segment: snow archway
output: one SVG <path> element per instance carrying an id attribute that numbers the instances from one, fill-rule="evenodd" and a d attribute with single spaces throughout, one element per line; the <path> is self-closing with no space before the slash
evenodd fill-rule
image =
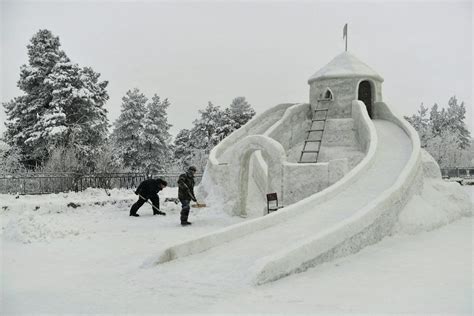
<path id="1" fill-rule="evenodd" d="M 247 211 L 246 213 L 248 192 L 249 176 L 256 177 L 257 182 L 265 183 L 266 192 L 262 192 L 263 194 L 273 192 L 281 193 L 282 183 L 282 168 L 286 155 L 284 149 L 280 143 L 269 137 L 260 135 L 252 135 L 244 138 L 236 144 L 233 150 L 233 156 L 229 166 L 234 172 L 237 185 L 235 192 L 236 202 L 234 205 L 233 214 L 247 217 Z M 266 164 L 266 173 L 261 170 L 253 170 L 252 175 L 249 174 L 251 156 L 258 151 Z M 254 169 L 259 167 L 259 163 L 253 164 Z M 263 179 L 258 178 L 263 176 L 267 178 Z"/>
<path id="2" fill-rule="evenodd" d="M 268 161 L 268 155 L 258 150 L 249 150 L 243 157 L 239 178 L 240 210 L 240 216 L 245 217 L 257 217 L 265 214 L 265 195 L 269 192 L 268 187 L 269 182 Z"/>

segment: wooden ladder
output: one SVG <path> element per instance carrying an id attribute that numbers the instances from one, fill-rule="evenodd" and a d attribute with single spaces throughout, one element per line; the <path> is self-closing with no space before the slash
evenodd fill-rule
<path id="1" fill-rule="evenodd" d="M 299 163 L 316 163 L 319 155 L 320 150 L 325 127 L 328 114 L 328 108 L 314 110 L 311 125 L 309 130 L 307 130 L 307 137 L 304 144 L 299 161 Z"/>

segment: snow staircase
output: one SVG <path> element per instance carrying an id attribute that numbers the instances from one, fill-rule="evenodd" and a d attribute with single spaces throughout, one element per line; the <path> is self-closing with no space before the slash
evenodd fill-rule
<path id="1" fill-rule="evenodd" d="M 316 163 L 317 161 L 320 150 L 325 127 L 328 114 L 328 108 L 323 108 L 314 110 L 311 125 L 309 130 L 307 130 L 308 135 L 304 143 L 300 158 L 298 163 Z"/>

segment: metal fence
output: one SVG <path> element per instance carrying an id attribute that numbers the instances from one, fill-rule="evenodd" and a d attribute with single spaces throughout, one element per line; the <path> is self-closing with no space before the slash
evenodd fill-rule
<path id="1" fill-rule="evenodd" d="M 442 177 L 447 179 L 452 178 L 453 178 L 474 179 L 474 167 L 466 167 L 464 168 L 459 167 L 455 168 L 443 168 L 441 169 Z"/>
<path id="2" fill-rule="evenodd" d="M 106 189 L 121 188 L 131 189 L 137 187 L 139 183 L 148 178 L 161 178 L 168 182 L 168 186 L 177 186 L 177 181 L 180 173 L 168 173 L 152 175 L 151 176 L 144 173 L 99 173 L 89 174 L 67 173 L 43 173 L 29 172 L 31 173 L 13 174 L 0 174 L 0 193 L 7 194 L 39 194 L 56 193 L 72 191 L 82 191 L 88 188 L 102 188 Z M 202 174 L 195 174 L 196 184 L 200 182 Z"/>

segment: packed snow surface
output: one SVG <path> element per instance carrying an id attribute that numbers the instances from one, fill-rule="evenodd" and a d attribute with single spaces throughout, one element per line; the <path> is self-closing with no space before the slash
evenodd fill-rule
<path id="1" fill-rule="evenodd" d="M 182 260 L 152 268 L 141 267 L 145 258 L 159 249 L 242 220 L 211 209 L 193 210 L 189 219 L 195 224 L 185 228 L 179 226 L 179 207 L 170 202 L 161 204 L 168 216 L 153 216 L 150 205 L 144 205 L 140 210 L 141 218 L 128 217 L 129 206 L 136 200 L 131 191 L 115 190 L 109 198 L 102 190 L 88 190 L 81 193 L 53 194 L 41 196 L 22 196 L 0 195 L 2 255 L 0 314 L 33 313 L 57 314 L 74 313 L 168 313 L 233 312 L 316 313 L 321 312 L 344 313 L 387 313 L 391 312 L 472 314 L 472 219 L 464 218 L 439 229 L 414 235 L 403 234 L 388 238 L 355 254 L 260 287 L 250 286 L 219 274 L 219 266 L 226 263 L 226 257 L 208 252 L 193 257 L 193 266 Z M 8 234 L 5 228 L 30 215 L 46 226 L 42 234 L 48 238 L 36 238 L 33 232 L 26 232 L 36 227 L 26 225 L 22 226 L 27 239 Z M 162 202 L 166 196 L 176 197 L 176 189 L 171 188 L 160 194 Z M 245 256 L 244 250 L 235 248 L 235 256 Z M 80 232 L 68 234 L 50 233 L 58 230 Z M 245 278 L 245 270 L 239 272 L 236 267 L 236 277 Z M 262 241 L 259 247 L 264 251 L 266 244 Z M 199 275 L 206 270 L 211 271 L 204 276 Z"/>

